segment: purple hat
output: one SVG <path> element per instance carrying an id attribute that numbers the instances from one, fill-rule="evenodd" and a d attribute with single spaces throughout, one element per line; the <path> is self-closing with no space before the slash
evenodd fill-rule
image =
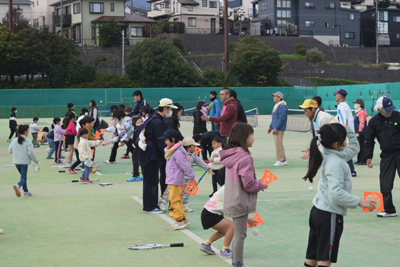
<path id="1" fill-rule="evenodd" d="M 347 91 L 343 89 L 338 89 L 340 90 L 332 91 L 336 94 L 339 94 L 345 97 L 348 95 Z"/>

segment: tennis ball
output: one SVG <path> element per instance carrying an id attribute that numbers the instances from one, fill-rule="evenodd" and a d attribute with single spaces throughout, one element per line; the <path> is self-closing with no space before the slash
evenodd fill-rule
<path id="1" fill-rule="evenodd" d="M 100 100 L 100 104 L 101 103 L 104 101 Z"/>
<path id="2" fill-rule="evenodd" d="M 258 229 L 254 229 L 252 233 L 254 236 L 257 236 L 259 232 L 259 230 Z"/>
<path id="3" fill-rule="evenodd" d="M 0 234 L 3 234 L 3 230 L 1 228 L 0 230 Z"/>
<path id="4" fill-rule="evenodd" d="M 309 188 L 309 191 L 313 191 L 313 187 L 311 185 Z"/>

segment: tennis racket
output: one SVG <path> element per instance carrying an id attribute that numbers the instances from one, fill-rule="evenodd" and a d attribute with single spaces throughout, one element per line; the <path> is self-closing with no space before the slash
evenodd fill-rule
<path id="1" fill-rule="evenodd" d="M 161 248 L 172 247 L 184 247 L 184 243 L 174 243 L 172 244 L 145 244 L 135 245 L 129 246 L 129 249 L 134 250 L 145 250 Z"/>
<path id="2" fill-rule="evenodd" d="M 110 182 L 107 182 L 103 183 L 99 183 L 99 185 L 103 187 L 107 185 L 112 185 L 112 183 Z M 92 179 L 92 181 L 93 181 L 93 180 Z"/>
<path id="3" fill-rule="evenodd" d="M 34 162 L 32 164 L 32 168 L 33 172 L 37 173 L 40 169 L 40 168 L 39 164 L 38 164 Z"/>
<path id="4" fill-rule="evenodd" d="M 72 183 L 81 181 L 79 180 L 71 180 Z M 89 179 L 92 181 L 99 181 L 99 179 Z"/>

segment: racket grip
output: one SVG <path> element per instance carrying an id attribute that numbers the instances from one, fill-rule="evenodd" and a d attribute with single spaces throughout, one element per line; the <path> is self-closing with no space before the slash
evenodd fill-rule
<path id="1" fill-rule="evenodd" d="M 75 183 L 73 182 L 79 182 L 79 180 L 72 180 L 71 182 Z"/>
<path id="2" fill-rule="evenodd" d="M 184 243 L 173 243 L 175 244 L 170 244 L 170 247 L 184 247 Z"/>

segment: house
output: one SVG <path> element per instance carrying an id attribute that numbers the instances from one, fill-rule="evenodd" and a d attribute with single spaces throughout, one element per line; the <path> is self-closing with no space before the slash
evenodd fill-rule
<path id="1" fill-rule="evenodd" d="M 54 10 L 50 5 L 60 0 L 39 0 L 32 0 L 31 10 L 32 14 L 31 19 L 31 25 L 35 28 L 39 29 L 43 29 L 44 27 L 48 27 L 49 31 L 53 32 L 54 28 L 53 19 L 53 14 Z"/>
<path id="2" fill-rule="evenodd" d="M 26 0 L 13 0 L 13 8 L 16 8 L 20 14 L 21 13 L 22 13 L 24 17 L 30 21 L 31 21 L 31 7 L 32 1 Z M 8 12 L 9 8 L 8 7 L 8 0 L 0 0 L 0 21 L 5 17 Z"/>
<path id="3" fill-rule="evenodd" d="M 391 46 L 400 47 L 400 9 L 390 9 L 378 8 L 378 46 Z M 372 47 L 376 46 L 376 9 L 371 9 L 366 11 L 365 11 L 360 14 L 361 20 L 361 44 L 367 47 Z"/>
<path id="4" fill-rule="evenodd" d="M 353 7 L 358 10 L 363 11 L 364 11 L 376 8 L 375 7 L 375 1 L 373 0 L 352 0 L 351 2 Z M 390 0 L 390 6 L 387 8 L 395 9 L 400 7 L 400 0 Z"/>
<path id="5" fill-rule="evenodd" d="M 311 36 L 327 45 L 334 46 L 340 45 L 349 46 L 360 46 L 360 11 L 354 9 L 342 8 L 339 0 L 330 0 L 326 1 L 316 0 L 255 0 L 253 3 L 253 10 L 258 10 L 258 15 L 254 14 L 252 34 L 258 35 L 259 34 L 265 35 L 272 34 L 278 35 Z"/>
<path id="6" fill-rule="evenodd" d="M 147 14 L 149 10 L 141 8 L 134 7 L 130 6 L 126 6 L 125 4 L 125 13 L 132 14 L 136 14 L 142 16 L 147 17 Z"/>
<path id="7" fill-rule="evenodd" d="M 135 14 L 126 14 L 125 9 L 124 0 L 101 0 L 98 2 L 92 2 L 88 0 L 64 0 L 63 5 L 63 34 L 67 37 L 73 39 L 77 45 L 84 46 L 88 45 L 90 46 L 99 45 L 99 40 L 98 27 L 103 23 L 109 22 L 113 20 L 118 22 L 124 32 L 125 41 L 131 46 L 140 41 L 144 40 L 146 37 L 145 25 L 156 22 L 152 20 Z M 61 29 L 61 3 L 60 1 L 50 5 L 54 8 L 54 22 L 55 32 L 59 33 Z"/>
<path id="8" fill-rule="evenodd" d="M 148 1 L 151 5 L 151 9 L 148 13 L 148 18 L 152 18 L 156 20 L 175 22 L 184 22 L 186 27 L 185 33 L 200 34 L 219 33 L 219 11 L 220 5 L 218 0 L 198 0 L 199 2 L 192 0 L 150 0 Z"/>

